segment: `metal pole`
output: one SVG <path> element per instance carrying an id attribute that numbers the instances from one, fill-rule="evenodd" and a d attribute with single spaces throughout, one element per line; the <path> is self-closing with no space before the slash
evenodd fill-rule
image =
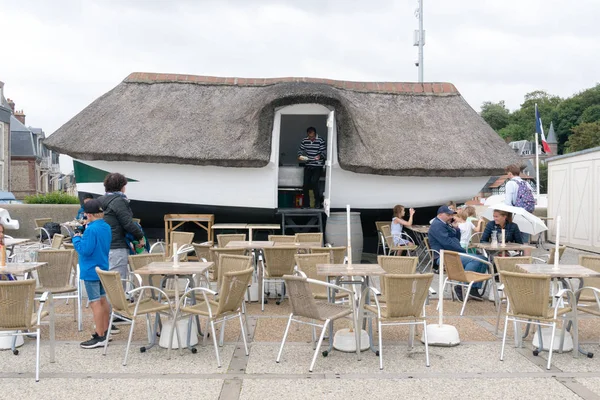
<path id="1" fill-rule="evenodd" d="M 423 60 L 423 51 L 424 41 L 423 18 L 423 0 L 418 0 L 419 8 L 419 41 L 418 64 L 419 62 L 418 69 L 418 80 L 421 84 L 423 81 L 423 67 L 424 69 Z"/>
<path id="2" fill-rule="evenodd" d="M 535 135 L 535 139 L 536 159 L 536 179 L 537 195 L 537 199 L 539 199 L 540 195 L 540 187 L 539 166 L 539 155 L 538 136 L 538 132 L 536 131 Z M 540 125 L 541 127 L 541 123 L 540 121 Z"/>

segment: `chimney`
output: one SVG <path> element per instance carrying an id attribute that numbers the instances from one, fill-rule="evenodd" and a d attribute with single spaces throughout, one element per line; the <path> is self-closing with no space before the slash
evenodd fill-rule
<path id="1" fill-rule="evenodd" d="M 25 124 L 25 119 L 26 115 L 22 112 L 24 111 L 22 110 L 18 111 L 15 111 L 14 116 L 15 114 L 15 118 L 19 120 L 24 126 Z M 14 102 L 13 105 L 14 107 Z"/>
<path id="2" fill-rule="evenodd" d="M 15 104 L 13 100 L 9 98 L 8 100 L 7 98 L 7 101 L 10 107 L 14 114 L 15 108 Z"/>

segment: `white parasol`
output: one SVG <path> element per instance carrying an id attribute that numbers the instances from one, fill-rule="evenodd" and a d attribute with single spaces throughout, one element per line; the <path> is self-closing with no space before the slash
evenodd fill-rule
<path id="1" fill-rule="evenodd" d="M 519 207 L 509 206 L 503 203 L 499 203 L 491 206 L 482 213 L 482 216 L 489 220 L 493 220 L 493 211 L 496 210 L 505 211 L 513 214 L 513 222 L 516 223 L 520 231 L 526 233 L 534 235 L 547 230 L 548 229 L 544 222 L 538 217 L 528 212 L 524 209 Z"/>
<path id="2" fill-rule="evenodd" d="M 499 195 L 493 195 L 485 199 L 484 205 L 488 206 L 492 206 L 500 203 L 504 203 L 505 197 L 504 193 Z"/>

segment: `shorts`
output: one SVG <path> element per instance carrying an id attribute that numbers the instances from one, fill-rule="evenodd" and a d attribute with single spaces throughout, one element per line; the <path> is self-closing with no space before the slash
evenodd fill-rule
<path id="1" fill-rule="evenodd" d="M 100 281 L 88 281 L 84 280 L 84 283 L 88 298 L 90 303 L 99 300 L 103 297 L 107 297 L 105 291 Z"/>
<path id="2" fill-rule="evenodd" d="M 129 253 L 128 249 L 124 248 L 117 249 L 110 249 L 109 254 L 109 271 L 117 271 L 120 273 L 121 279 L 128 279 L 128 259 Z"/>

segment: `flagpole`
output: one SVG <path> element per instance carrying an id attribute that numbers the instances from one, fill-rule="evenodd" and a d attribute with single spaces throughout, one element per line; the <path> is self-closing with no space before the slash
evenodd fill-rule
<path id="1" fill-rule="evenodd" d="M 536 159 L 536 180 L 537 196 L 538 200 L 540 196 L 540 190 L 539 161 L 539 151 L 538 138 L 538 134 L 536 131 L 535 138 Z"/>
<path id="2" fill-rule="evenodd" d="M 536 167 L 536 191 L 537 193 L 536 200 L 538 200 L 540 196 L 540 188 L 539 167 L 539 151 L 538 136 L 541 132 L 543 135 L 543 130 L 541 118 L 539 117 L 539 113 L 537 103 L 535 103 L 535 112 L 536 126 L 535 133 Z M 539 131 L 538 129 L 539 126 Z"/>

